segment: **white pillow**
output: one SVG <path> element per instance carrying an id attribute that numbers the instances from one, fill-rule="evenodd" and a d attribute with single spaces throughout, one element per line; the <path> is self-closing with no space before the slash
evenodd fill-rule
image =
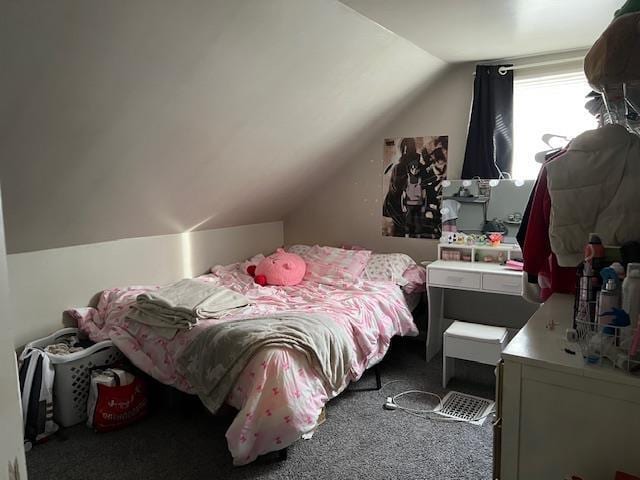
<path id="1" fill-rule="evenodd" d="M 285 248 L 286 251 L 300 256 L 304 256 L 311 248 L 311 246 L 307 245 L 300 244 L 296 244 Z"/>
<path id="2" fill-rule="evenodd" d="M 404 272 L 411 266 L 417 264 L 414 260 L 406 254 L 398 253 L 393 253 L 389 254 L 372 254 L 363 273 L 363 278 L 374 281 L 390 281 L 402 287 L 406 285 L 409 281 L 403 277 Z"/>

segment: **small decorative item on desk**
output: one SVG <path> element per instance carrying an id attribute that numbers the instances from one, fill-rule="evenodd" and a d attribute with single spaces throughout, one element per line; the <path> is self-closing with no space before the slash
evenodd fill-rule
<path id="1" fill-rule="evenodd" d="M 469 236 L 461 232 L 443 232 L 443 234 L 440 238 L 440 243 L 443 244 L 450 244 L 448 245 L 455 244 L 462 245 L 466 244 Z"/>
<path id="2" fill-rule="evenodd" d="M 488 234 L 488 236 L 491 246 L 495 247 L 500 246 L 503 237 L 502 233 L 497 232 L 493 232 Z"/>

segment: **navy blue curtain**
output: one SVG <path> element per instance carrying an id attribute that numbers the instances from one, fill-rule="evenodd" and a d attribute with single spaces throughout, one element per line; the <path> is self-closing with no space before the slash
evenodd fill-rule
<path id="1" fill-rule="evenodd" d="M 487 179 L 501 178 L 501 173 L 511 173 L 513 148 L 513 70 L 508 70 L 501 74 L 498 68 L 511 65 L 477 65 L 475 74 L 473 102 L 462 174 L 462 179 L 470 179 L 476 177 Z"/>

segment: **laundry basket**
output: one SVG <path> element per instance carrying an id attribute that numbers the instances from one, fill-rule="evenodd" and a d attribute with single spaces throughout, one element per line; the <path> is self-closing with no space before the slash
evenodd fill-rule
<path id="1" fill-rule="evenodd" d="M 65 355 L 47 354 L 55 371 L 54 388 L 53 394 L 54 412 L 54 419 L 61 426 L 68 427 L 87 420 L 87 401 L 90 384 L 90 372 L 92 368 L 110 365 L 122 358 L 120 351 L 114 346 L 112 341 L 106 340 L 95 344 L 78 352 Z M 24 348 L 34 348 L 43 349 L 49 345 L 58 343 L 66 337 L 81 334 L 77 328 L 64 328 L 47 337 L 28 343 Z"/>

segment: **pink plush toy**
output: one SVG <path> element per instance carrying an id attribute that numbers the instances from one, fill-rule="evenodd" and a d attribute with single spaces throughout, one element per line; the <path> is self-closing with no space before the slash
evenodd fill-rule
<path id="1" fill-rule="evenodd" d="M 303 259 L 298 255 L 286 252 L 279 247 L 275 253 L 265 258 L 256 266 L 251 265 L 247 269 L 247 273 L 254 277 L 255 282 L 262 286 L 268 285 L 287 286 L 298 285 L 302 280 L 306 271 L 306 265 Z"/>

